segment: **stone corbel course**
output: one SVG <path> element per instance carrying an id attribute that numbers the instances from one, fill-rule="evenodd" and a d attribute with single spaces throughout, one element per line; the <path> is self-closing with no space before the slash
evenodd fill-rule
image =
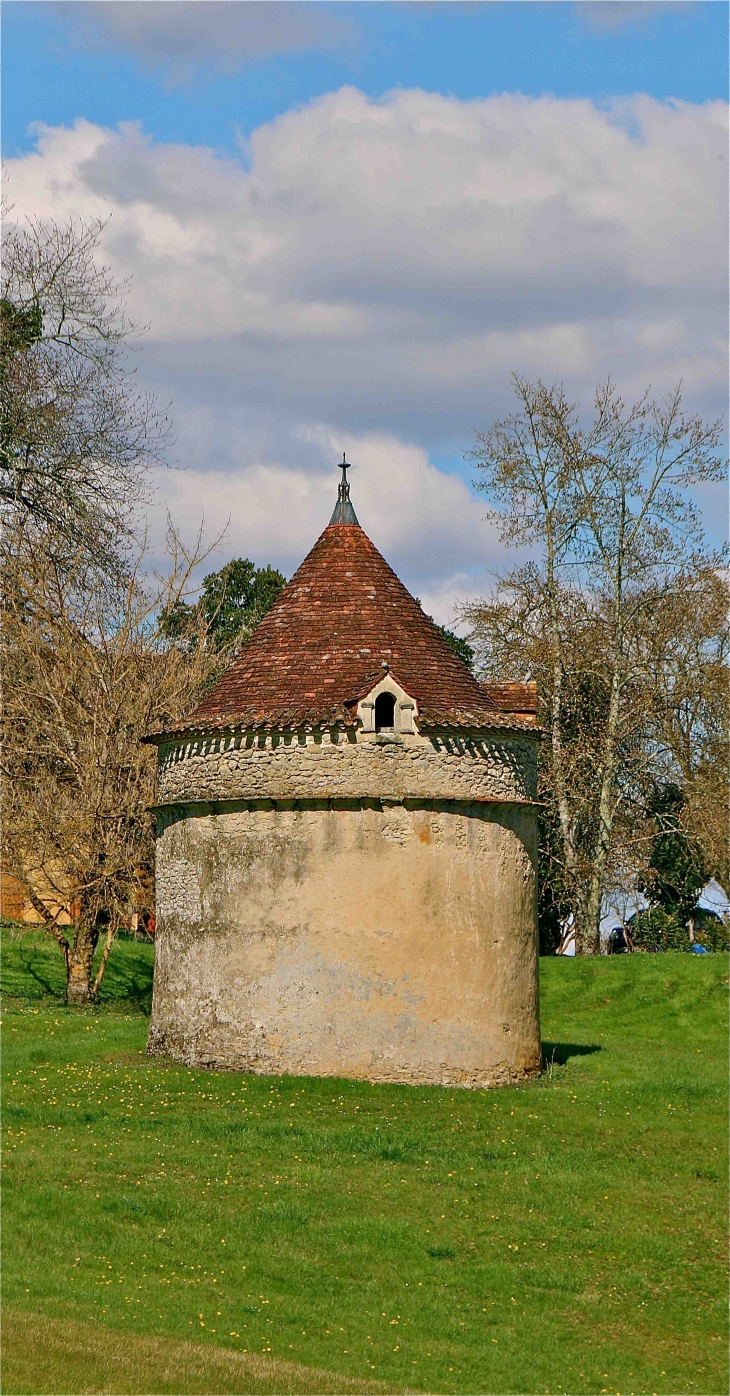
<path id="1" fill-rule="evenodd" d="M 417 736 L 381 741 L 377 736 L 357 733 L 307 734 L 295 732 L 263 736 L 246 733 L 192 737 L 164 745 L 160 750 L 159 805 L 249 799 L 365 799 L 374 798 L 472 801 L 534 802 L 537 784 L 537 744 L 535 736 L 445 732 L 425 738 Z"/>

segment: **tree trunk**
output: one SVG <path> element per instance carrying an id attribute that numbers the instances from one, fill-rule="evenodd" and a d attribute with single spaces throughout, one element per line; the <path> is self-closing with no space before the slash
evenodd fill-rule
<path id="1" fill-rule="evenodd" d="M 587 889 L 578 921 L 576 937 L 576 953 L 588 955 L 600 954 L 600 914 L 614 819 L 614 797 L 616 773 L 616 748 L 620 709 L 621 669 L 618 659 L 614 665 L 611 697 L 605 738 L 598 815 L 598 828 Z M 619 643 L 623 644 L 623 635 L 619 629 Z"/>
<path id="2" fill-rule="evenodd" d="M 574 878 L 576 861 L 571 817 L 565 776 L 562 737 L 562 700 L 563 666 L 555 598 L 552 594 L 549 601 L 551 616 L 551 639 L 553 666 L 553 689 L 551 701 L 550 729 L 553 779 L 560 826 L 565 867 L 570 879 Z"/>
<path id="3" fill-rule="evenodd" d="M 83 919 L 78 924 L 73 944 L 69 952 L 67 974 L 67 1003 L 78 1006 L 87 1005 L 94 1000 L 94 988 L 92 980 L 92 961 L 98 938 L 98 930 Z"/>
<path id="4" fill-rule="evenodd" d="M 98 994 L 99 988 L 104 975 L 111 950 L 112 944 L 116 934 L 116 930 L 110 925 L 107 931 L 105 942 L 98 971 L 95 979 L 93 983 L 92 992 L 95 999 Z"/>
<path id="5" fill-rule="evenodd" d="M 547 589 L 553 681 L 550 710 L 550 734 L 552 765 L 552 775 L 558 813 L 564 864 L 573 896 L 575 892 L 575 877 L 576 863 L 574 833 L 567 788 L 562 737 L 562 698 L 564 671 L 564 659 L 558 611 L 555 546 L 553 533 L 552 518 L 546 509 L 546 547 Z M 563 935 L 558 953 L 562 953 L 568 938 Z"/>
<path id="6" fill-rule="evenodd" d="M 598 811 L 598 826 L 587 890 L 576 935 L 576 952 L 588 955 L 600 954 L 600 917 L 605 877 L 613 831 L 617 748 L 621 706 L 621 697 L 624 669 L 625 611 L 624 578 L 627 503 L 625 488 L 622 492 L 620 523 L 615 548 L 615 572 L 612 579 L 614 624 L 613 657 L 610 700 L 604 740 Z M 600 528 L 595 528 L 596 541 L 600 539 Z"/>
<path id="7" fill-rule="evenodd" d="M 586 955 L 597 955 L 601 953 L 600 938 L 600 915 L 603 887 L 603 867 L 594 866 L 589 883 L 588 894 L 586 898 L 576 939 L 576 953 Z"/>
<path id="8" fill-rule="evenodd" d="M 48 909 L 36 893 L 34 888 L 22 875 L 17 874 L 31 903 L 48 931 L 56 941 L 63 955 L 68 979 L 70 946 L 57 921 L 57 917 L 51 914 Z"/>

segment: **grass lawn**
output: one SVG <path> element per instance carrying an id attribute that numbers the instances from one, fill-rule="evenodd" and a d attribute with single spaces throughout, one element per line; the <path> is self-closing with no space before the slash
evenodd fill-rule
<path id="1" fill-rule="evenodd" d="M 249 1077 L 190 1070 L 144 1056 L 152 951 L 129 940 L 115 945 L 100 1008 L 87 1012 L 63 1006 L 59 951 L 32 932 L 4 932 L 4 1213 L 5 1393 L 406 1391 L 469 1393 L 724 1393 L 728 1390 L 726 1326 L 726 1166 L 727 956 L 670 955 L 542 961 L 542 1023 L 549 1069 L 538 1082 L 490 1092 L 361 1084 L 342 1080 Z"/>

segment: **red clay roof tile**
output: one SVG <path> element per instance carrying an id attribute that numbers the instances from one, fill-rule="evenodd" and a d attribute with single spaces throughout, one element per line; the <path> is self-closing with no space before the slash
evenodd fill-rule
<path id="1" fill-rule="evenodd" d="M 538 710 L 538 700 L 537 683 L 533 679 L 521 683 L 512 681 L 492 682 L 482 682 L 480 686 L 502 712 L 515 713 L 534 721 Z"/>
<path id="2" fill-rule="evenodd" d="M 419 723 L 468 727 L 522 726 L 520 719 L 504 713 L 448 645 L 358 524 L 329 524 L 273 606 L 216 686 L 176 730 L 205 731 L 246 727 L 353 724 L 357 703 L 383 676 L 382 662 L 389 664 L 393 678 L 418 702 Z"/>

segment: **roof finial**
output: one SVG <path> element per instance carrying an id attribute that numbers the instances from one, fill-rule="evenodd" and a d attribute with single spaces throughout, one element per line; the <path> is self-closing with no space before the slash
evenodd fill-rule
<path id="1" fill-rule="evenodd" d="M 352 467 L 346 460 L 346 455 L 343 451 L 343 458 L 338 467 L 342 472 L 342 478 L 338 488 L 338 496 L 336 505 L 329 524 L 350 524 L 359 525 L 354 509 L 350 501 L 350 488 L 347 478 L 347 471 Z"/>

